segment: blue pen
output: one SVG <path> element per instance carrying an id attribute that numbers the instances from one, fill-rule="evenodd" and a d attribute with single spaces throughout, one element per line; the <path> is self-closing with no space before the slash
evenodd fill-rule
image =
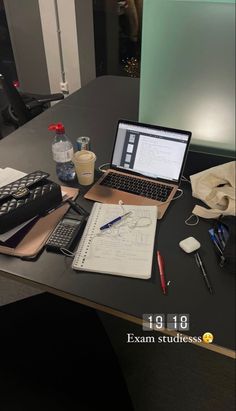
<path id="1" fill-rule="evenodd" d="M 212 230 L 209 230 L 209 233 L 212 241 L 216 248 L 219 252 L 221 256 L 223 255 L 222 250 L 217 241 L 216 240 L 214 233 L 212 231 L 214 230 L 210 229 Z"/>
<path id="2" fill-rule="evenodd" d="M 225 247 L 225 242 L 224 235 L 223 231 L 222 226 L 220 223 L 218 226 L 217 224 L 217 229 L 219 237 L 220 240 L 224 250 Z"/>
<path id="3" fill-rule="evenodd" d="M 100 227 L 100 230 L 108 229 L 109 228 L 116 223 L 122 220 L 126 217 L 131 214 L 131 210 L 130 212 L 128 212 L 123 215 L 118 217 L 111 221 Z"/>

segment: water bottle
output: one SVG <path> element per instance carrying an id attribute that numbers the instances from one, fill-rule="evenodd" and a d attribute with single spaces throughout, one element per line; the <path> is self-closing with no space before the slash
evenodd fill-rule
<path id="1" fill-rule="evenodd" d="M 56 124 L 49 125 L 49 131 L 56 131 L 56 134 L 53 140 L 52 145 L 52 150 L 53 158 L 56 163 L 56 172 L 59 179 L 63 181 L 68 182 L 74 180 L 75 176 L 75 169 L 73 164 L 72 159 L 74 152 L 72 143 L 66 135 L 64 126 L 61 122 Z"/>

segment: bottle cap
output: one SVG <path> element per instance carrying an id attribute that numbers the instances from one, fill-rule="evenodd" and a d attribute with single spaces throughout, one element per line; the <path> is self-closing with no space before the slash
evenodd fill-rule
<path id="1" fill-rule="evenodd" d="M 63 134 L 65 131 L 64 125 L 63 124 L 59 122 L 59 123 L 49 125 L 48 130 L 51 131 L 56 131 L 56 133 Z"/>

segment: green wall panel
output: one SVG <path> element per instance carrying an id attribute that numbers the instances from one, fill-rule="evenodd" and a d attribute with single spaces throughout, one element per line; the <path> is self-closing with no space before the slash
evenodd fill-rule
<path id="1" fill-rule="evenodd" d="M 144 0 L 142 51 L 140 98 L 140 108 L 139 117 L 140 121 L 190 130 L 193 134 L 192 142 L 193 148 L 211 152 L 233 153 L 235 146 L 235 5 L 234 1 L 154 0 Z"/>

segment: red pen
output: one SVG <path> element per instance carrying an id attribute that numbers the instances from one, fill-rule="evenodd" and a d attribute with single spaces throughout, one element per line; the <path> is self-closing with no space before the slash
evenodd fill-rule
<path id="1" fill-rule="evenodd" d="M 157 251 L 157 260 L 160 276 L 161 286 L 164 294 L 166 294 L 167 288 L 166 289 L 166 284 L 164 272 L 164 261 L 162 256 L 161 255 L 159 251 Z"/>

